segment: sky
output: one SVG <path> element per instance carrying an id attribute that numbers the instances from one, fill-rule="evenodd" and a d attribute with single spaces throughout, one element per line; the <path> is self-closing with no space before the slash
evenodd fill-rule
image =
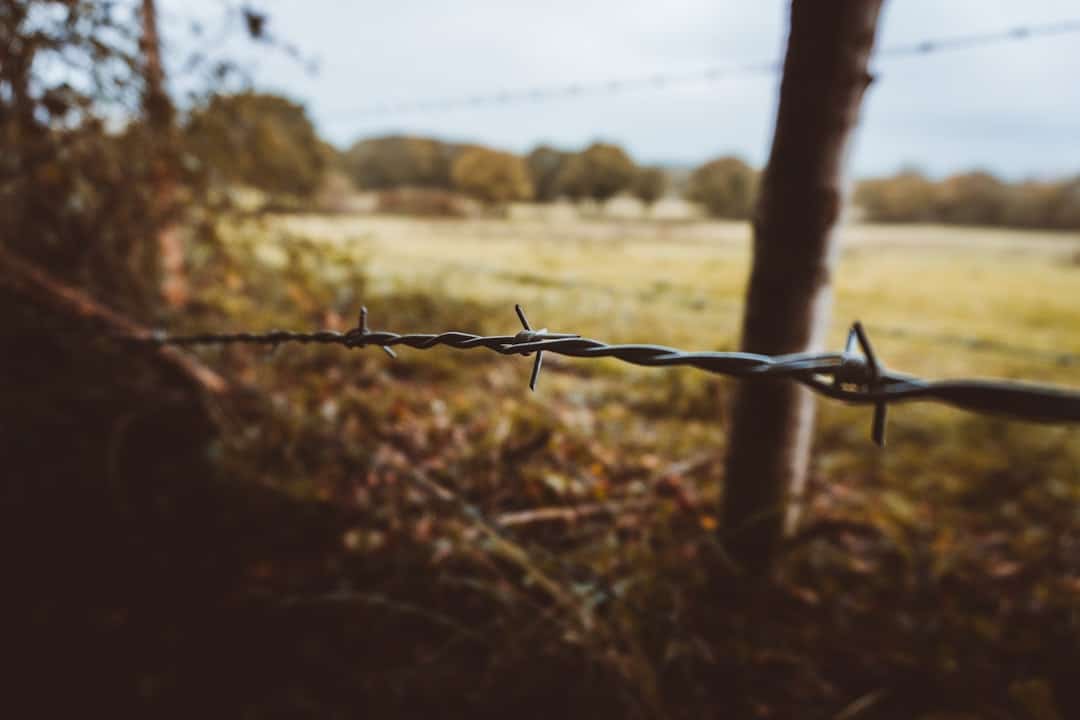
<path id="1" fill-rule="evenodd" d="M 768 157 L 780 78 L 775 74 L 734 73 L 714 80 L 532 103 L 380 115 L 369 112 L 374 106 L 557 85 L 603 83 L 613 79 L 692 72 L 713 66 L 782 59 L 789 3 L 781 0 L 544 0 L 395 0 L 391 2 L 332 0 L 263 0 L 273 34 L 295 45 L 317 70 L 284 54 L 254 47 L 236 33 L 224 48 L 243 63 L 259 89 L 282 93 L 304 104 L 322 136 L 342 149 L 360 138 L 402 133 L 478 142 L 521 153 L 542 142 L 573 150 L 598 139 L 619 143 L 640 163 L 695 165 L 718 155 L 735 154 L 760 167 Z M 880 175 L 915 166 L 935 176 L 970 168 L 986 169 L 1011 179 L 1056 177 L 1080 173 L 1080 35 L 1076 33 L 910 57 L 876 57 L 871 64 L 876 80 L 865 97 L 860 125 L 848 162 L 855 177 Z M 1080 4 L 1074 0 L 886 0 L 876 46 L 881 49 L 952 36 L 1003 31 L 1018 26 L 1080 19 Z M 174 51 L 182 45 L 186 18 L 220 16 L 220 0 L 160 0 L 164 36 Z"/>

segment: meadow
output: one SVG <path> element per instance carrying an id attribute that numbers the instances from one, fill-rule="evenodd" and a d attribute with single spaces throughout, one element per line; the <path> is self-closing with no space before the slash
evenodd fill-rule
<path id="1" fill-rule="evenodd" d="M 349 250 L 364 262 L 371 293 L 412 292 L 505 308 L 492 322 L 514 330 L 513 303 L 521 302 L 535 320 L 553 331 L 569 331 L 613 342 L 651 342 L 689 349 L 735 349 L 750 261 L 750 227 L 747 223 L 715 221 L 657 222 L 626 220 L 431 220 L 357 215 L 291 217 L 280 222 L 288 231 Z M 861 319 L 890 367 L 930 378 L 981 376 L 1076 384 L 1080 358 L 1080 235 L 979 228 L 855 225 L 842 228 L 829 346 L 839 348 L 852 321 Z M 392 309 L 372 306 L 374 322 L 385 321 Z M 573 361 L 553 359 L 557 370 Z M 656 376 L 661 371 L 627 371 Z"/>
<path id="2" fill-rule="evenodd" d="M 466 709 L 534 706 L 539 714 L 567 706 L 605 716 L 693 716 L 723 700 L 740 716 L 816 716 L 875 706 L 874 717 L 912 717 L 947 707 L 979 713 L 1010 707 L 1001 717 L 1066 717 L 1080 702 L 1065 668 L 1076 667 L 1080 621 L 1080 429 L 977 416 L 939 406 L 909 403 L 893 409 L 885 450 L 869 442 L 870 410 L 821 400 L 803 532 L 790 544 L 773 586 L 749 587 L 714 555 L 731 380 L 688 369 L 654 369 L 549 356 L 535 394 L 527 389 L 530 360 L 474 351 L 402 349 L 394 361 L 373 350 L 289 347 L 271 353 L 243 348 L 196 350 L 204 360 L 265 398 L 256 414 L 224 416 L 217 458 L 235 482 L 248 480 L 327 505 L 342 514 L 340 557 L 313 586 L 338 588 L 326 596 L 298 595 L 294 606 L 340 607 L 340 621 L 319 651 L 352 679 L 379 688 L 383 710 L 406 713 L 452 696 Z M 194 271 L 203 304 L 174 329 L 353 328 L 360 303 L 369 306 L 371 328 L 407 332 L 455 330 L 502 335 L 519 330 L 512 304 L 522 303 L 534 325 L 615 342 L 651 342 L 689 349 L 735 349 L 750 258 L 750 228 L 744 223 L 567 217 L 443 220 L 355 214 L 278 216 L 228 230 L 222 258 L 210 258 Z M 829 345 L 840 348 L 850 320 L 861 319 L 888 367 L 930 378 L 987 377 L 1080 385 L 1080 234 L 855 224 L 843 228 Z M 386 657 L 359 658 L 337 640 L 355 631 L 369 647 L 394 648 Z M 291 570 L 274 561 L 254 568 L 258 582 L 295 584 Z M 566 697 L 545 694 L 556 681 Z"/>

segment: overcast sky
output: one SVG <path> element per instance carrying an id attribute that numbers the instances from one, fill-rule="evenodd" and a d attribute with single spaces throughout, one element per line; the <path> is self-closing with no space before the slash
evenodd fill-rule
<path id="1" fill-rule="evenodd" d="M 271 30 L 317 61 L 318 71 L 311 75 L 301 63 L 236 42 L 232 51 L 243 58 L 260 88 L 281 92 L 305 104 L 323 136 L 342 148 L 359 138 L 391 133 L 409 133 L 480 142 L 522 152 L 541 142 L 574 149 L 598 138 L 620 143 L 640 162 L 696 164 L 714 155 L 735 153 L 760 166 L 767 157 L 779 79 L 775 75 L 745 74 L 704 82 L 543 102 L 376 116 L 361 113 L 375 105 L 574 83 L 603 83 L 611 79 L 693 71 L 719 64 L 782 58 L 786 31 L 787 1 L 685 0 L 547 0 L 543 2 L 511 0 L 396 0 L 381 3 L 334 0 L 266 0 Z M 863 177 L 916 165 L 936 175 L 979 166 L 1012 178 L 1080 173 L 1080 33 L 914 57 L 878 58 L 873 63 L 878 80 L 867 94 L 860 131 L 851 159 L 853 173 Z M 1078 0 L 887 0 L 877 45 L 886 48 L 932 39 L 1080 18 Z M 216 0 L 161 0 L 167 38 L 182 34 L 178 19 L 210 14 Z"/>

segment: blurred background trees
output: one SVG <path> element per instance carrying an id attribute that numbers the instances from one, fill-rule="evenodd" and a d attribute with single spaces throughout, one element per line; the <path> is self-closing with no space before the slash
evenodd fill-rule
<path id="1" fill-rule="evenodd" d="M 537 202 L 548 203 L 557 199 L 562 191 L 559 181 L 562 170 L 570 154 L 546 145 L 540 145 L 531 151 L 527 156 L 526 161 L 534 189 L 534 197 Z"/>
<path id="2" fill-rule="evenodd" d="M 159 192 L 161 176 L 170 175 L 192 186 L 196 178 L 182 178 L 174 147 L 165 142 L 172 122 L 171 105 L 149 89 L 140 44 L 140 24 L 131 22 L 139 8 L 129 7 L 127 16 L 108 3 L 7 0 L 0 4 L 0 251 L 12 252 L 47 267 L 60 278 L 114 298 L 116 303 L 145 316 L 156 306 L 160 269 L 156 234 L 179 213 L 173 198 L 166 202 Z M 120 115 L 128 120 L 110 132 L 107 117 Z"/>
<path id="3" fill-rule="evenodd" d="M 702 205 L 710 216 L 721 218 L 742 219 L 749 218 L 752 212 L 758 180 L 758 173 L 741 159 L 734 157 L 723 157 L 708 162 L 696 169 L 688 181 L 687 198 Z"/>
<path id="4" fill-rule="evenodd" d="M 933 183 L 917 170 L 907 170 L 887 179 L 872 179 L 856 184 L 853 201 L 871 218 L 884 222 L 929 222 L 935 218 L 935 188 Z"/>
<path id="5" fill-rule="evenodd" d="M 631 189 L 632 194 L 637 198 L 649 209 L 664 193 L 668 184 L 668 178 L 663 169 L 659 167 L 647 167 L 637 170 Z"/>
<path id="6" fill-rule="evenodd" d="M 451 144 L 428 138 L 401 136 L 391 136 L 358 141 L 346 150 L 343 160 L 348 173 L 357 188 L 365 190 L 378 190 L 402 187 L 423 187 L 447 189 L 451 187 L 451 164 L 459 149 Z"/>
<path id="7" fill-rule="evenodd" d="M 1008 183 L 985 171 L 974 171 L 952 175 L 939 181 L 932 180 L 917 170 L 907 170 L 890 177 L 865 180 L 856 185 L 854 201 L 865 213 L 865 219 L 872 222 L 931 223 L 1067 230 L 1080 228 L 1080 177 L 1055 182 L 1032 180 Z"/>
<path id="8" fill-rule="evenodd" d="M 633 161 L 621 147 L 608 143 L 597 142 L 589 146 L 581 153 L 571 156 L 561 169 L 558 182 L 564 194 L 574 199 L 589 198 L 602 204 L 617 194 L 630 188 L 635 178 L 636 167 Z"/>
<path id="9" fill-rule="evenodd" d="M 454 161 L 451 172 L 454 188 L 489 205 L 503 205 L 510 202 L 530 200 L 533 194 L 533 188 L 526 163 L 519 157 L 509 153 L 477 147 L 462 151 Z"/>
<path id="10" fill-rule="evenodd" d="M 207 104 L 192 111 L 184 129 L 185 147 L 209 175 L 211 181 L 222 188 L 238 185 L 255 188 L 271 195 L 287 195 L 303 198 L 310 197 L 319 187 L 325 172 L 333 161 L 333 149 L 321 141 L 302 106 L 280 96 L 249 91 L 235 94 L 212 96 Z"/>

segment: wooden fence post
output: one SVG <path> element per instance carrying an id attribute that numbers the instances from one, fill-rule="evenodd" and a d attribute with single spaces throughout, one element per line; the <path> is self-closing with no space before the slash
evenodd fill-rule
<path id="1" fill-rule="evenodd" d="M 871 81 L 868 65 L 883 0 L 793 0 L 777 117 L 771 153 L 763 178 L 754 218 L 754 258 L 744 315 L 741 348 L 748 352 L 774 355 L 820 349 L 829 320 L 834 252 L 834 230 L 842 205 L 844 192 L 843 165 L 865 89 Z M 787 380 L 757 380 L 741 382 L 735 397 L 722 512 L 725 546 L 734 560 L 749 573 L 768 573 L 785 530 L 794 526 L 807 473 L 815 407 L 809 391 Z"/>

